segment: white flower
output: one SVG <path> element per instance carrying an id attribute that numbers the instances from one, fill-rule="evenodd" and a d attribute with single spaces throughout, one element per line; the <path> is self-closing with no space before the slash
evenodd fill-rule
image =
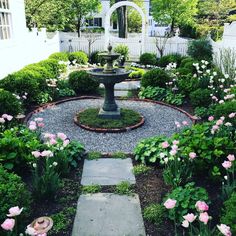
<path id="1" fill-rule="evenodd" d="M 35 168 L 37 167 L 37 164 L 35 163 L 34 162 L 32 166 Z"/>
<path id="2" fill-rule="evenodd" d="M 214 71 L 213 74 L 215 76 L 217 76 L 217 72 Z"/>
<path id="3" fill-rule="evenodd" d="M 57 162 L 53 162 L 53 166 L 57 167 L 56 166 L 59 164 Z"/>
<path id="4" fill-rule="evenodd" d="M 224 179 L 227 180 L 229 178 L 226 176 L 224 176 Z"/>

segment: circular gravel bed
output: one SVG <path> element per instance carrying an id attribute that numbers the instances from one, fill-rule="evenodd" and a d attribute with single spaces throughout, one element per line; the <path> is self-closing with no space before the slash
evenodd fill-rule
<path id="1" fill-rule="evenodd" d="M 72 140 L 77 140 L 84 144 L 87 151 L 99 151 L 108 153 L 120 151 L 125 152 L 132 152 L 137 143 L 141 140 L 152 136 L 163 135 L 170 136 L 174 133 L 180 131 L 176 127 L 175 122 L 180 122 L 187 121 L 190 126 L 192 123 L 191 119 L 185 114 L 175 109 L 166 106 L 144 101 L 120 100 L 116 102 L 120 107 L 132 109 L 140 113 L 145 119 L 145 124 L 140 128 L 123 133 L 96 133 L 85 130 L 77 126 L 74 122 L 73 118 L 78 111 L 88 108 L 95 107 L 100 107 L 103 103 L 103 99 L 79 99 L 77 100 L 68 101 L 45 109 L 37 113 L 35 113 L 31 116 L 30 121 L 37 117 L 41 117 L 44 118 L 45 127 L 43 128 L 43 132 L 48 132 L 52 133 L 63 132 Z"/>

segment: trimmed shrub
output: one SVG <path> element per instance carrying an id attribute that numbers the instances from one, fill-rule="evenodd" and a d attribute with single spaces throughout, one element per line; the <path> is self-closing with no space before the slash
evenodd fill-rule
<path id="1" fill-rule="evenodd" d="M 9 207 L 10 208 L 14 206 L 24 207 L 24 209 L 22 212 L 21 217 L 25 217 L 30 211 L 31 198 L 26 186 L 23 182 L 20 177 L 15 174 L 11 173 L 9 173 L 0 166 L 0 222 L 3 222 L 6 218 L 6 214 L 8 214 Z"/>
<path id="2" fill-rule="evenodd" d="M 66 61 L 64 62 L 68 61 L 68 53 L 62 52 L 57 52 L 55 53 L 54 53 L 49 56 L 49 59 L 54 59 L 58 61 Z"/>
<path id="3" fill-rule="evenodd" d="M 97 89 L 99 85 L 99 83 L 94 80 L 86 71 L 75 71 L 69 74 L 69 84 L 71 87 L 77 94 L 82 93 L 82 94 L 95 92 Z"/>
<path id="4" fill-rule="evenodd" d="M 69 54 L 68 58 L 71 64 L 73 64 L 73 61 L 76 61 L 77 64 L 84 64 L 84 65 L 88 63 L 88 57 L 84 52 L 80 51 L 76 52 L 73 52 Z"/>
<path id="5" fill-rule="evenodd" d="M 189 96 L 191 92 L 192 92 L 199 88 L 199 83 L 197 79 L 192 77 L 192 76 L 193 75 L 189 74 L 185 76 L 183 76 L 177 81 L 178 85 L 179 91 L 187 96 Z M 183 68 L 178 68 L 181 69 Z"/>
<path id="6" fill-rule="evenodd" d="M 123 56 L 126 62 L 129 58 L 129 47 L 125 45 L 119 44 L 121 45 L 117 45 L 114 49 L 114 52 L 117 53 L 121 54 L 121 56 Z"/>
<path id="7" fill-rule="evenodd" d="M 0 117 L 3 114 L 9 114 L 14 116 L 18 114 L 22 111 L 21 104 L 17 98 L 11 93 L 10 92 L 3 89 L 0 89 Z"/>
<path id="8" fill-rule="evenodd" d="M 141 80 L 141 86 L 146 87 L 150 86 L 155 87 L 160 87 L 164 88 L 166 87 L 166 83 L 170 81 L 170 77 L 169 76 L 164 70 L 160 69 L 154 69 L 149 71 L 144 74 Z"/>
<path id="9" fill-rule="evenodd" d="M 212 61 L 213 57 L 213 49 L 211 44 L 209 40 L 205 39 L 201 39 L 197 40 L 193 40 L 189 42 L 188 49 L 188 54 L 193 58 L 200 61 L 203 60 Z"/>
<path id="10" fill-rule="evenodd" d="M 145 70 L 140 68 L 133 68 L 132 66 L 131 70 L 133 71 L 129 74 L 129 78 L 134 79 L 138 79 L 142 77 L 145 73 Z"/>
<path id="11" fill-rule="evenodd" d="M 47 69 L 47 70 L 50 74 L 50 78 L 53 79 L 57 79 L 60 74 L 60 72 L 64 72 L 66 70 L 66 66 L 62 64 L 60 66 L 57 60 L 55 59 L 47 59 L 42 61 L 41 60 L 38 64 L 37 62 L 38 65 L 43 67 Z"/>
<path id="12" fill-rule="evenodd" d="M 140 57 L 140 63 L 144 65 L 156 65 L 157 61 L 157 58 L 155 54 L 151 53 L 143 53 Z"/>
<path id="13" fill-rule="evenodd" d="M 167 55 L 162 57 L 158 60 L 158 66 L 162 67 L 166 67 L 169 63 L 176 63 L 178 68 L 183 58 L 180 54 L 169 54 L 171 55 Z"/>
<path id="14" fill-rule="evenodd" d="M 193 63 L 198 62 L 196 60 L 190 57 L 187 57 L 183 59 L 180 64 L 180 67 L 185 67 L 186 63 L 190 63 L 189 62 L 193 64 Z"/>
<path id="15" fill-rule="evenodd" d="M 190 99 L 191 103 L 193 106 L 194 107 L 208 107 L 210 105 L 212 100 L 211 101 L 210 93 L 211 95 L 211 90 L 207 89 L 200 89 L 201 88 L 197 89 L 197 90 L 190 93 Z"/>
<path id="16" fill-rule="evenodd" d="M 181 67 L 177 69 L 176 72 L 178 72 L 180 76 L 186 76 L 193 73 L 192 72 L 190 69 Z"/>

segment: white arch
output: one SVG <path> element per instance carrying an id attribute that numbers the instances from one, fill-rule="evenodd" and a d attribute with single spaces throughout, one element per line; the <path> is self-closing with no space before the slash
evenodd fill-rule
<path id="1" fill-rule="evenodd" d="M 109 10 L 106 15 L 105 20 L 105 50 L 107 50 L 107 47 L 109 43 L 110 39 L 110 31 L 109 33 L 110 27 L 110 21 L 112 13 L 118 8 L 121 7 L 125 6 L 129 6 L 134 8 L 138 11 L 142 18 L 142 37 L 141 42 L 142 48 L 142 52 L 144 52 L 145 48 L 145 42 L 146 30 L 146 26 L 147 22 L 146 21 L 146 17 L 142 9 L 136 4 L 132 2 L 128 1 L 122 1 L 113 5 Z"/>

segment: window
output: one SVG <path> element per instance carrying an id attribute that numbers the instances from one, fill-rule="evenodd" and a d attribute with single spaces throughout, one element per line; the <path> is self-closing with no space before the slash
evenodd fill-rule
<path id="1" fill-rule="evenodd" d="M 12 38 L 11 37 L 11 15 L 9 9 L 9 1 L 7 0 L 0 0 L 0 40 L 4 40 Z"/>
<path id="2" fill-rule="evenodd" d="M 102 18 L 94 18 L 94 26 L 102 27 Z"/>

